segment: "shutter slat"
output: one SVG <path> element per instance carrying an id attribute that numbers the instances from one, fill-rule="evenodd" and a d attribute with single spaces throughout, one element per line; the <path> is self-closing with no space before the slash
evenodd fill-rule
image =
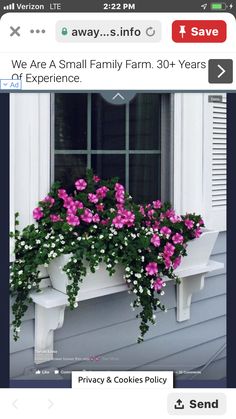
<path id="1" fill-rule="evenodd" d="M 226 168 L 227 150 L 226 146 L 227 134 L 227 105 L 226 101 L 221 103 L 213 104 L 212 109 L 213 116 L 212 121 L 212 166 L 211 193 L 212 207 L 216 208 L 225 206 L 227 197 L 226 193 L 227 191 Z"/>

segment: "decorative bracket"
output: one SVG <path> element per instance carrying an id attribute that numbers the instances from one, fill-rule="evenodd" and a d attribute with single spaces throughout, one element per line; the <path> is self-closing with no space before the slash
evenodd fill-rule
<path id="1" fill-rule="evenodd" d="M 53 360 L 54 350 L 54 331 L 62 327 L 64 320 L 64 314 L 67 303 L 67 295 L 50 287 L 41 290 L 41 292 L 32 292 L 30 295 L 35 305 L 35 363 L 38 364 Z M 204 286 L 204 280 L 207 273 L 221 269 L 225 266 L 221 262 L 209 261 L 208 265 L 202 266 L 195 266 L 184 269 L 178 269 L 177 273 L 181 280 L 181 283 L 177 285 L 177 322 L 187 321 L 190 317 L 190 310 L 192 297 L 193 293 L 199 292 Z M 119 292 L 127 290 L 126 284 L 115 287 L 111 286 L 100 290 L 98 294 L 94 295 L 90 291 L 81 293 L 79 297 L 79 301 L 94 298 L 100 296 L 109 294 L 109 288 L 111 293 Z"/>
<path id="2" fill-rule="evenodd" d="M 53 360 L 54 354 L 54 331 L 62 327 L 64 320 L 65 305 L 60 306 L 51 308 L 46 308 L 37 304 L 35 306 L 35 363 L 38 364 L 49 361 Z"/>
<path id="3" fill-rule="evenodd" d="M 188 268 L 188 274 L 189 275 L 185 275 L 187 272 L 181 271 L 179 273 L 181 283 L 177 285 L 177 313 L 176 317 L 178 322 L 182 322 L 190 319 L 190 311 L 192 299 L 193 294 L 201 291 L 204 287 L 205 278 L 208 273 L 224 268 L 224 264 L 219 262 L 209 261 L 208 265 L 204 267 L 198 269 L 197 270 L 195 266 L 195 274 L 191 273 Z"/>

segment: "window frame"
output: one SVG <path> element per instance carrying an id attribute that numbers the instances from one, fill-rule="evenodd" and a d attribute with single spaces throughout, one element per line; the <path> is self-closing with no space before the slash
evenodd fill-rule
<path id="1" fill-rule="evenodd" d="M 157 92 L 157 94 L 161 94 L 161 116 L 160 121 L 161 125 L 160 146 L 160 150 L 135 150 L 129 149 L 129 104 L 125 104 L 125 121 L 126 125 L 125 134 L 125 150 L 93 150 L 91 145 L 92 141 L 91 134 L 91 115 L 92 93 L 88 92 L 80 92 L 88 95 L 87 106 L 87 134 L 88 144 L 87 149 L 75 150 L 69 150 L 65 153 L 66 150 L 58 150 L 55 154 L 55 95 L 58 93 L 50 93 L 50 113 L 51 117 L 50 144 L 50 184 L 54 183 L 55 175 L 55 155 L 71 154 L 74 155 L 78 154 L 87 156 L 87 167 L 91 169 L 91 159 L 92 155 L 125 155 L 125 173 L 126 189 L 129 193 L 129 170 L 129 157 L 132 155 L 153 155 L 153 153 L 160 155 L 161 161 L 161 166 L 160 175 L 161 179 L 160 184 L 161 195 L 156 198 L 170 201 L 172 197 L 171 185 L 173 161 L 173 124 L 174 120 L 173 103 L 173 93 L 161 93 Z M 149 93 L 147 92 L 139 92 L 142 93 Z"/>

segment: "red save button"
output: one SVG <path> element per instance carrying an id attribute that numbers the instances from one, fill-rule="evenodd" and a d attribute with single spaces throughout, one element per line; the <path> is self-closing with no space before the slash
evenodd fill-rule
<path id="1" fill-rule="evenodd" d="M 226 30 L 227 32 L 226 22 L 221 20 L 175 20 L 172 25 L 172 41 L 180 43 L 220 43 L 226 41 Z"/>

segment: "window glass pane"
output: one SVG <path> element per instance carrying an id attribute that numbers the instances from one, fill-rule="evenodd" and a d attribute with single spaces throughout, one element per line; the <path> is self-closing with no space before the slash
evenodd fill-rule
<path id="1" fill-rule="evenodd" d="M 130 140 L 129 144 L 131 150 L 160 150 L 161 120 L 161 94 L 137 94 L 134 99 L 130 103 L 130 121 L 129 125 L 130 133 Z"/>
<path id="2" fill-rule="evenodd" d="M 130 194 L 134 197 L 135 202 L 140 203 L 148 203 L 154 200 L 161 198 L 160 182 L 161 164 L 160 155 L 148 155 L 143 154 L 141 155 L 130 155 L 130 173 L 129 177 L 130 181 Z"/>
<path id="3" fill-rule="evenodd" d="M 55 155 L 55 181 L 60 181 L 65 188 L 72 192 L 74 189 L 74 182 L 79 178 L 85 175 L 86 171 L 87 161 L 87 155 Z"/>
<path id="4" fill-rule="evenodd" d="M 95 149 L 114 150 L 118 150 L 125 149 L 125 105 L 121 105 L 119 106 L 110 104 L 103 99 L 101 95 L 97 94 L 93 94 L 92 97 L 91 128 L 92 136 L 92 149 L 97 150 Z"/>
<path id="5" fill-rule="evenodd" d="M 125 156 L 123 155 L 92 155 L 91 162 L 91 164 L 93 171 L 103 179 L 107 179 L 113 177 L 119 177 L 120 182 L 124 185 L 125 185 Z"/>
<path id="6" fill-rule="evenodd" d="M 73 149 L 78 150 L 87 148 L 87 94 L 55 94 L 55 149 L 66 149 Z"/>

